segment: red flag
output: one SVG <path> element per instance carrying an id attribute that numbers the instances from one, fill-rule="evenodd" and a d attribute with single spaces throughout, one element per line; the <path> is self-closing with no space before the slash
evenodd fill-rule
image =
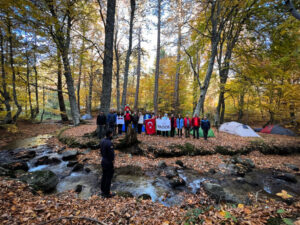
<path id="1" fill-rule="evenodd" d="M 155 119 L 149 119 L 145 120 L 146 135 L 147 134 L 155 134 L 156 130 L 155 129 Z"/>

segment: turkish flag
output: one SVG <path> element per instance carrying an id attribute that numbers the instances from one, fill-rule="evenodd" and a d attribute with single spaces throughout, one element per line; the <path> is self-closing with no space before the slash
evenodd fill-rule
<path id="1" fill-rule="evenodd" d="M 145 122 L 146 134 L 151 134 L 149 135 L 154 134 L 155 134 L 156 130 L 155 129 L 155 119 L 149 119 L 145 120 Z"/>

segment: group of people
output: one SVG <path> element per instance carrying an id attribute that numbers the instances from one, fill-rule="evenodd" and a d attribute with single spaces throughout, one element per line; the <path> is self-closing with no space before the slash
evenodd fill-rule
<path id="1" fill-rule="evenodd" d="M 140 113 L 135 112 L 132 114 L 130 113 L 130 109 L 128 106 L 125 109 L 124 113 L 111 111 L 107 116 L 101 111 L 97 118 L 97 131 L 98 137 L 102 139 L 100 145 L 102 159 L 101 163 L 103 172 L 101 180 L 101 195 L 106 198 L 109 198 L 115 195 L 110 192 L 112 178 L 114 173 L 114 162 L 115 158 L 114 147 L 112 141 L 113 135 L 117 133 L 122 134 L 123 125 L 125 125 L 125 133 L 129 127 L 132 123 L 133 128 L 136 129 L 139 134 L 141 134 L 143 125 L 147 123 L 144 121 L 151 119 L 156 121 L 163 120 L 170 125 L 170 136 L 173 137 L 175 136 L 175 131 L 177 128 L 177 136 L 182 137 L 184 128 L 185 137 L 188 138 L 192 129 L 194 138 L 199 138 L 199 131 L 200 127 L 202 128 L 205 140 L 207 140 L 208 132 L 210 128 L 210 122 L 205 116 L 201 121 L 197 114 L 192 118 L 187 115 L 183 118 L 180 114 L 176 118 L 173 113 L 169 119 L 168 114 L 166 113 L 162 118 L 160 114 L 156 117 L 154 113 L 153 114 L 147 113 L 144 116 L 141 111 Z M 156 129 L 156 135 L 168 136 L 169 131 Z M 103 138 L 105 133 L 107 138 Z M 147 132 L 147 125 L 146 127 L 146 134 Z"/>
<path id="2" fill-rule="evenodd" d="M 184 132 L 186 138 L 189 138 L 191 130 L 193 131 L 193 138 L 199 139 L 199 130 L 201 126 L 203 133 L 204 139 L 207 140 L 208 132 L 211 126 L 209 121 L 206 116 L 200 119 L 196 113 L 191 119 L 187 114 L 184 118 L 179 113 L 176 118 L 173 113 L 169 118 L 167 113 L 162 116 L 159 113 L 157 116 L 153 113 L 146 112 L 145 115 L 141 112 L 137 113 L 138 112 L 131 113 L 130 109 L 127 105 L 124 112 L 116 112 L 112 110 L 110 112 L 107 116 L 102 112 L 98 115 L 97 120 L 97 133 L 99 138 L 101 139 L 104 137 L 105 131 L 109 129 L 113 131 L 113 135 L 117 134 L 121 135 L 123 131 L 123 125 L 125 128 L 125 133 L 127 132 L 128 126 L 132 125 L 135 130 L 140 134 L 142 133 L 143 126 L 145 126 L 147 119 L 164 120 L 170 120 L 170 130 L 166 130 L 162 131 L 158 129 L 155 130 L 155 134 L 164 136 L 168 137 L 170 132 L 170 137 L 175 137 L 176 133 L 178 137 L 182 137 Z M 146 128 L 146 134 L 148 134 L 147 129 L 147 125 Z"/>

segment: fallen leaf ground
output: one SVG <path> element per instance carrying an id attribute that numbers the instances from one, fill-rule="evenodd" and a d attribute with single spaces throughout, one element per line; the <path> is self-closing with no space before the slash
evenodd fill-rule
<path id="1" fill-rule="evenodd" d="M 28 186 L 18 181 L 0 177 L 0 224 L 96 224 L 95 220 L 102 222 L 99 224 L 182 224 L 186 222 L 193 224 L 202 222 L 206 224 L 265 224 L 269 217 L 277 217 L 288 218 L 300 214 L 300 202 L 297 198 L 294 203 L 290 205 L 273 199 L 259 199 L 256 203 L 255 196 L 250 196 L 253 200 L 254 204 L 250 206 L 217 204 L 201 189 L 197 195 L 182 193 L 184 200 L 181 206 L 167 207 L 149 200 L 139 200 L 132 198 L 115 197 L 111 199 L 104 199 L 96 195 L 87 200 L 78 199 L 75 192 L 68 192 L 61 194 L 52 194 L 46 195 L 39 193 L 33 194 Z M 143 142 L 153 142 L 158 145 L 168 145 L 172 143 L 183 143 L 187 141 L 199 146 L 210 146 L 223 144 L 235 147 L 239 147 L 247 144 L 250 140 L 227 134 L 215 132 L 216 138 L 209 139 L 209 141 L 180 138 L 167 138 L 142 135 L 137 137 Z M 285 170 L 294 173 L 298 173 L 288 169 L 283 163 L 291 163 L 300 167 L 300 155 L 285 156 L 271 155 L 264 155 L 255 151 L 244 157 L 251 158 L 258 168 L 273 168 Z M 175 161 L 179 159 L 187 166 L 201 172 L 207 171 L 212 168 L 217 169 L 218 164 L 230 157 L 217 154 L 212 155 L 191 157 L 187 156 L 163 159 L 168 165 L 175 165 Z M 134 156 L 116 151 L 116 168 L 128 165 L 136 165 L 144 169 L 155 168 L 161 159 L 149 158 L 142 156 Z M 18 130 L 21 134 L 1 137 L 2 144 L 15 138 L 19 138 L 31 131 L 30 135 L 52 133 L 60 129 L 61 125 L 53 125 L 50 129 L 48 124 L 32 125 L 21 126 Z M 271 142 L 280 145 L 299 146 L 299 138 L 274 135 L 262 135 L 265 142 Z M 64 135 L 80 138 L 86 133 L 93 132 L 96 128 L 93 121 L 89 124 L 65 130 Z M 79 160 L 87 163 L 100 164 L 99 150 L 94 150 L 85 155 L 80 155 Z M 64 146 L 54 137 L 49 140 L 49 145 L 58 150 Z"/>

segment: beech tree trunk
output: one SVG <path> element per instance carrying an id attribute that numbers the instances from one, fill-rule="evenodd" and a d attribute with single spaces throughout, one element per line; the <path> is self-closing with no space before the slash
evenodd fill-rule
<path id="1" fill-rule="evenodd" d="M 176 113 L 177 111 L 178 113 L 180 104 L 179 101 L 179 84 L 180 70 L 181 48 L 181 38 L 182 40 L 181 33 L 181 8 L 182 10 L 181 0 L 177 1 L 178 13 L 177 17 L 178 23 L 177 21 L 178 26 L 177 39 L 178 37 L 177 44 L 177 50 L 176 67 L 176 71 L 174 89 L 174 94 L 173 107 Z"/>
<path id="2" fill-rule="evenodd" d="M 158 17 L 157 30 L 157 43 L 156 58 L 155 77 L 154 97 L 153 101 L 154 107 L 154 112 L 156 116 L 158 112 L 158 93 L 159 83 L 158 85 L 160 70 L 160 42 L 161 24 L 161 1 L 163 0 L 157 0 L 157 4 L 158 14 L 157 19 Z"/>
<path id="3" fill-rule="evenodd" d="M 35 98 L 36 102 L 35 113 L 34 118 L 36 118 L 36 117 L 39 113 L 39 102 L 38 87 L 38 74 L 36 64 L 36 55 L 34 52 L 34 63 L 33 67 L 35 75 Z"/>
<path id="4" fill-rule="evenodd" d="M 285 0 L 286 5 L 287 5 L 289 10 L 294 17 L 299 20 L 300 20 L 300 14 L 296 9 L 292 1 L 293 0 Z"/>
<path id="5" fill-rule="evenodd" d="M 101 106 L 101 110 L 106 114 L 109 112 L 111 99 L 112 83 L 113 51 L 114 30 L 115 16 L 116 0 L 107 0 L 107 12 L 105 28 L 105 48 L 104 52 L 103 69 L 104 67 L 102 85 Z"/>
<path id="6" fill-rule="evenodd" d="M 0 89 L 0 93 L 1 95 L 4 99 L 4 103 L 6 110 L 6 114 L 4 120 L 4 124 L 7 124 L 12 122 L 12 117 L 10 101 L 10 97 L 9 93 L 7 89 L 6 75 L 5 66 L 4 47 L 4 40 L 3 34 L 1 28 L 0 29 L 0 38 L 1 64 L 2 82 L 2 92 Z"/>
<path id="7" fill-rule="evenodd" d="M 126 57 L 125 64 L 124 78 L 123 87 L 122 100 L 121 107 L 122 109 L 125 108 L 126 102 L 127 92 L 128 76 L 129 70 L 130 58 L 132 51 L 132 44 L 133 28 L 133 24 L 135 9 L 136 5 L 135 0 L 131 0 L 131 12 L 130 21 L 129 38 L 129 45 Z"/>
<path id="8" fill-rule="evenodd" d="M 13 96 L 14 102 L 17 107 L 17 111 L 15 115 L 13 117 L 13 122 L 16 122 L 17 118 L 18 118 L 22 111 L 22 106 L 19 104 L 17 96 L 16 87 L 16 74 L 14 65 L 14 61 L 13 44 L 12 35 L 13 35 L 11 31 L 11 23 L 9 19 L 7 26 L 8 30 L 8 31 L 9 50 L 10 50 L 9 54 L 10 58 L 10 64 L 12 72 L 12 80 L 13 92 Z"/>
<path id="9" fill-rule="evenodd" d="M 141 68 L 141 27 L 139 27 L 138 36 L 138 54 L 137 71 L 137 78 L 136 89 L 135 96 L 134 109 L 137 110 L 138 110 L 139 91 L 140 84 Z"/>
<path id="10" fill-rule="evenodd" d="M 30 82 L 30 74 L 29 59 L 28 52 L 26 52 L 26 77 L 27 81 L 26 85 L 27 85 L 28 96 L 30 111 L 30 118 L 33 119 L 34 117 L 34 113 L 32 105 L 31 93 Z"/>
<path id="11" fill-rule="evenodd" d="M 58 99 L 60 110 L 61 119 L 65 122 L 69 120 L 67 114 L 64 99 L 62 88 L 62 70 L 61 57 L 58 51 L 57 58 L 57 64 L 58 68 L 57 73 L 57 89 Z"/>
<path id="12" fill-rule="evenodd" d="M 80 51 L 80 55 L 79 70 L 78 80 L 77 87 L 77 102 L 79 113 L 80 111 L 80 97 L 81 81 L 82 72 L 83 58 L 84 42 L 84 40 L 82 40 L 82 45 Z"/>
<path id="13" fill-rule="evenodd" d="M 117 110 L 119 113 L 120 109 L 120 65 L 118 45 L 117 41 L 118 39 L 118 29 L 117 27 L 115 34 L 114 45 L 114 49 L 116 61 L 116 70 L 115 74 L 116 78 L 116 91 L 117 93 L 116 96 Z"/>

